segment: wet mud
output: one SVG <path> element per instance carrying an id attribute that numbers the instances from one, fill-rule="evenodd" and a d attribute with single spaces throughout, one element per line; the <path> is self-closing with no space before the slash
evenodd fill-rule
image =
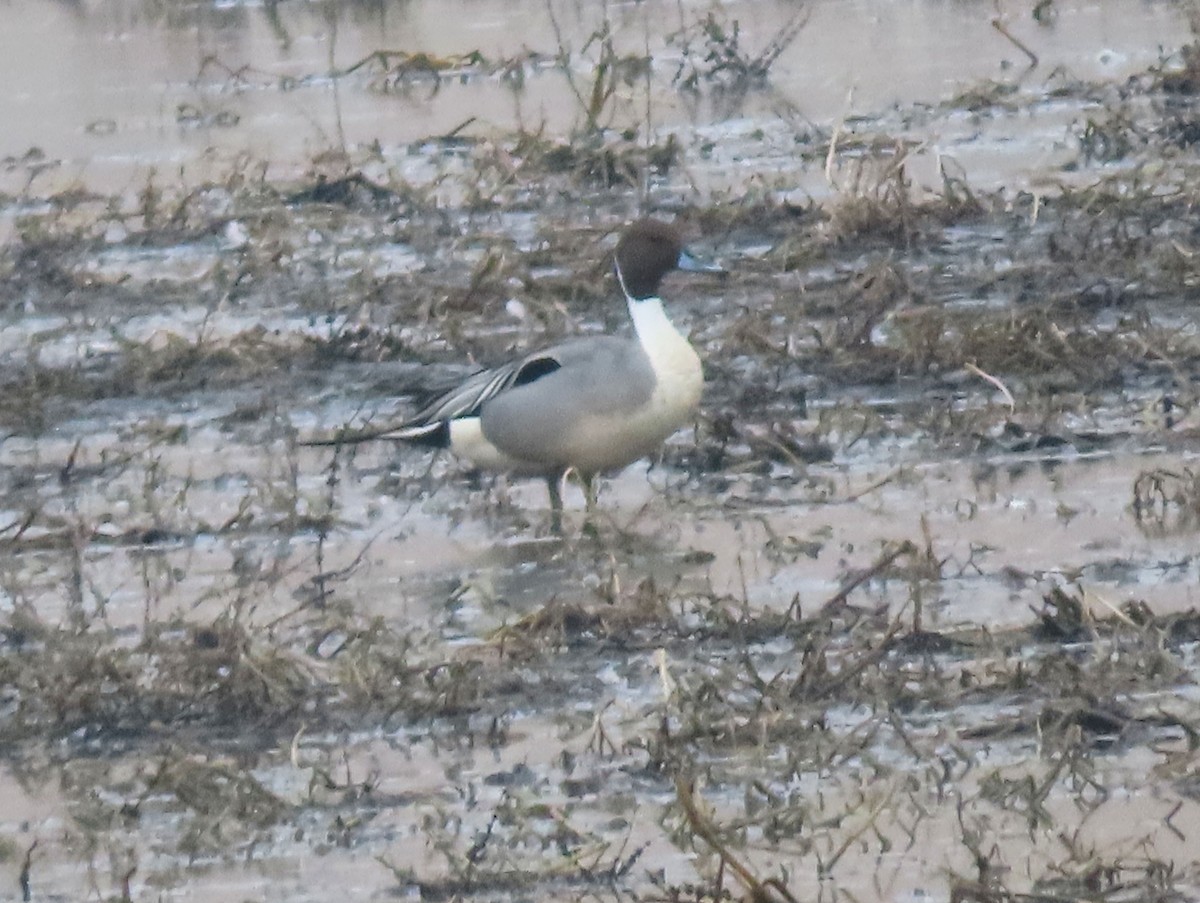
<path id="1" fill-rule="evenodd" d="M 1198 13 L 1182 3 L 575 5 L 473 6 L 467 40 L 430 25 L 433 5 L 61 8 L 23 1 L 13 12 L 31 40 L 56 33 L 70 46 L 92 46 L 98 73 L 83 114 L 49 103 L 41 138 L 26 117 L 0 148 L 0 897 L 66 899 L 1188 900 L 1200 893 L 1200 463 L 1197 463 Z M 611 269 L 615 235 L 644 212 L 677 219 L 696 248 L 732 272 L 726 280 L 673 274 L 663 290 L 673 317 L 703 355 L 704 405 L 657 459 L 605 480 L 598 517 L 584 524 L 583 492 L 568 484 L 565 536 L 552 532 L 544 486 L 471 473 L 450 459 L 381 442 L 325 447 L 308 443 L 399 421 L 430 392 L 505 356 L 569 335 L 627 328 Z M 90 96 L 112 73 L 113 37 L 202 49 L 177 63 L 185 73 L 123 107 Z M 271 118 L 320 96 L 336 114 L 307 131 Z M 836 68 L 831 47 L 876 58 L 859 80 Z M 911 51 L 887 71 L 877 54 L 888 34 Z"/>

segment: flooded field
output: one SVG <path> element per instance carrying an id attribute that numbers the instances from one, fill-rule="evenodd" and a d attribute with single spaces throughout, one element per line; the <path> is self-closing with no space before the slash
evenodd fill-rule
<path id="1" fill-rule="evenodd" d="M 557 2 L 474 0 L 323 4 L 11 1 L 0 30 L 0 243 L 0 898 L 34 900 L 741 900 L 1168 901 L 1200 898 L 1200 392 L 1200 229 L 1200 11 L 1182 2 Z M 702 413 L 660 456 L 603 482 L 597 521 L 585 526 L 582 489 L 568 484 L 565 534 L 554 533 L 543 484 L 472 474 L 454 460 L 380 441 L 323 448 L 309 442 L 402 420 L 428 394 L 477 368 L 568 335 L 628 328 L 611 257 L 621 225 L 646 213 L 683 223 L 692 246 L 731 271 L 725 280 L 673 274 L 663 295 L 706 363 Z"/>

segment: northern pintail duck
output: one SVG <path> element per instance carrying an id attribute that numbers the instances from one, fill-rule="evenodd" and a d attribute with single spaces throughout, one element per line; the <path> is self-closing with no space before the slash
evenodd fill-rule
<path id="1" fill-rule="evenodd" d="M 651 218 L 629 224 L 618 241 L 615 258 L 616 275 L 626 298 L 636 337 L 602 335 L 578 338 L 535 352 L 498 368 L 480 371 L 452 390 L 437 397 L 404 424 L 379 436 L 447 449 L 482 469 L 545 477 L 557 527 L 562 507 L 560 483 L 571 470 L 582 479 L 589 511 L 594 503 L 594 476 L 618 470 L 654 452 L 695 414 L 701 395 L 703 379 L 700 357 L 667 317 L 659 293 L 661 280 L 673 269 L 723 273 L 719 267 L 700 263 L 685 250 L 677 227 Z"/>

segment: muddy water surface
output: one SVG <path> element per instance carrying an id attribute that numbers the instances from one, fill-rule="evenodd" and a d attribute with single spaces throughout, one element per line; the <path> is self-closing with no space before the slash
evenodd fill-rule
<path id="1" fill-rule="evenodd" d="M 60 187 L 77 180 L 102 189 L 122 188 L 152 168 L 197 181 L 212 175 L 216 160 L 245 152 L 269 162 L 274 175 L 292 176 L 319 153 L 376 146 L 389 166 L 412 171 L 411 145 L 443 134 L 484 135 L 516 125 L 559 132 L 581 115 L 571 83 L 552 63 L 562 53 L 572 54 L 572 79 L 587 89 L 604 17 L 587 4 L 466 0 L 444 3 L 349 4 L 344 11 L 315 4 L 154 6 L 132 1 L 97 4 L 9 3 L 0 44 L 8 89 L 0 100 L 1 152 L 17 161 L 36 148 L 53 170 L 40 178 Z M 791 23 L 805 23 L 772 66 L 770 91 L 698 93 L 658 90 L 639 97 L 636 79 L 624 85 L 607 118 L 619 128 L 651 126 L 725 145 L 691 163 L 712 187 L 736 186 L 748 177 L 783 176 L 818 191 L 786 146 L 797 127 L 828 128 L 840 120 L 937 105 L 992 79 L 1017 89 L 1024 109 L 1011 120 L 992 124 L 984 141 L 972 116 L 947 117 L 915 139 L 962 158 L 972 176 L 988 187 L 1026 182 L 1064 159 L 1070 143 L 1067 127 L 1082 109 L 1045 96 L 1046 88 L 1078 80 L 1122 79 L 1145 69 L 1178 44 L 1183 16 L 1170 2 L 1056 3 L 1052 24 L 1040 26 L 1016 7 L 1001 18 L 1040 62 L 1030 70 L 1028 56 L 997 32 L 981 3 L 795 2 L 723 3 L 720 22 L 739 24 L 745 55 L 757 59 Z M 649 52 L 664 76 L 687 68 L 707 3 L 612 4 L 608 20 L 618 54 Z M 415 65 L 400 79 L 362 62 L 378 51 L 427 54 L 438 68 L 432 72 Z M 753 158 L 741 144 L 755 134 Z"/>
<path id="2" fill-rule="evenodd" d="M 1188 899 L 1197 893 L 1197 588 L 1196 333 L 1196 46 L 1184 5 L 1157 1 L 1018 4 L 918 2 L 709 3 L 57 4 L 20 0 L 2 11 L 0 258 L 0 486 L 0 894 L 31 899 L 555 899 L 564 897 L 839 899 Z M 684 220 L 697 247 L 733 271 L 724 283 L 673 275 L 664 292 L 707 363 L 705 408 L 650 467 L 638 464 L 604 483 L 598 520 L 585 529 L 580 491 L 569 486 L 566 535 L 552 534 L 542 485 L 472 477 L 453 461 L 376 443 L 333 449 L 304 441 L 404 417 L 423 392 L 541 341 L 624 325 L 607 261 L 621 222 L 646 211 Z"/>

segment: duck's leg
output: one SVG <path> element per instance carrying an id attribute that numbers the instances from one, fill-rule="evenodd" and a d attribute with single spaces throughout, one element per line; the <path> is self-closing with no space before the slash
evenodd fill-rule
<path id="1" fill-rule="evenodd" d="M 546 477 L 551 507 L 551 528 L 553 533 L 561 535 L 563 531 L 562 526 L 563 504 L 561 486 L 564 474 L 557 473 Z"/>
<path id="2" fill-rule="evenodd" d="M 580 473 L 580 480 L 585 499 L 585 512 L 584 531 L 595 536 L 598 532 L 595 520 L 597 509 L 597 483 L 595 474 L 584 474 Z"/>
<path id="3" fill-rule="evenodd" d="M 585 498 L 585 508 L 589 517 L 594 514 L 597 504 L 598 489 L 595 474 L 581 474 L 580 478 Z"/>

